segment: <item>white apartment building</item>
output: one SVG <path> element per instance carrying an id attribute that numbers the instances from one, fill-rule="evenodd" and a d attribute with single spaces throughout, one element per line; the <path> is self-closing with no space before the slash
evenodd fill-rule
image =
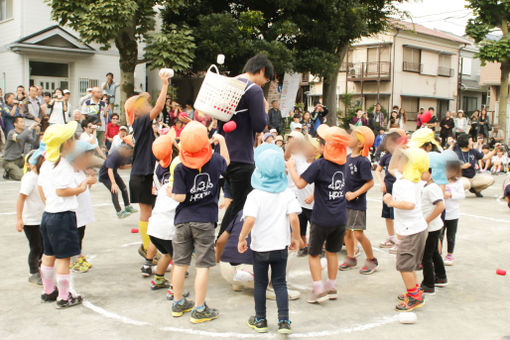
<path id="1" fill-rule="evenodd" d="M 113 72 L 116 83 L 120 83 L 120 75 L 118 51 L 113 47 L 106 51 L 100 50 L 100 45 L 92 44 L 88 45 L 80 42 L 78 34 L 68 27 L 60 27 L 50 16 L 51 8 L 42 0 L 0 0 L 0 86 L 5 92 L 14 92 L 19 84 L 27 87 L 33 84 L 42 86 L 44 90 L 51 92 L 57 88 L 71 90 L 71 102 L 74 108 L 78 105 L 79 97 L 83 95 L 88 87 L 101 86 L 104 81 L 107 72 Z M 135 91 L 146 90 L 146 64 L 139 64 L 135 72 Z M 143 45 L 139 44 L 139 52 L 143 52 Z M 118 92 L 116 98 L 121 98 Z"/>

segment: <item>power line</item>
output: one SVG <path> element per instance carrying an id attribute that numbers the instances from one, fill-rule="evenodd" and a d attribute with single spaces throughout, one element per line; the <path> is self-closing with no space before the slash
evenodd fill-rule
<path id="1" fill-rule="evenodd" d="M 463 9 L 459 10 L 455 10 L 443 12 L 432 14 L 430 14 L 419 16 L 412 17 L 417 19 L 419 18 L 423 18 L 433 16 L 448 14 L 453 13 L 458 13 L 460 11 L 472 11 L 469 9 Z"/>

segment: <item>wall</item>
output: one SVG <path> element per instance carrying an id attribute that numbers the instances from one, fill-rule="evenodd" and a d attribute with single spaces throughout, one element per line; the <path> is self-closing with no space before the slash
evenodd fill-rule
<path id="1" fill-rule="evenodd" d="M 488 62 L 487 61 L 486 65 L 481 67 L 480 78 L 480 84 L 483 85 L 498 85 L 500 84 L 501 74 L 500 63 Z"/>
<path id="2" fill-rule="evenodd" d="M 23 73 L 23 57 L 17 54 L 9 52 L 0 53 L 0 86 L 4 91 L 4 93 L 9 92 L 15 91 L 17 86 L 21 84 L 25 84 Z"/>

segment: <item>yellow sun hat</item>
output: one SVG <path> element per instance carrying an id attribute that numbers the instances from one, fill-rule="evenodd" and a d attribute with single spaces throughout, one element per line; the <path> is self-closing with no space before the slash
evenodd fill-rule
<path id="1" fill-rule="evenodd" d="M 76 121 L 72 121 L 65 124 L 54 124 L 49 126 L 46 130 L 42 141 L 45 143 L 46 147 L 45 159 L 52 162 L 56 162 L 60 156 L 60 148 L 63 143 L 72 138 L 77 128 L 78 123 Z"/>
<path id="2" fill-rule="evenodd" d="M 424 172 L 428 171 L 429 167 L 429 157 L 426 151 L 422 149 L 414 147 L 409 148 L 401 150 L 404 155 L 408 160 L 403 172 L 403 177 L 408 180 L 416 183 L 420 181 L 421 177 Z"/>
<path id="3" fill-rule="evenodd" d="M 436 141 L 434 131 L 429 128 L 422 128 L 417 130 L 412 134 L 410 142 L 408 144 L 409 147 L 414 147 L 419 148 L 423 146 L 423 145 L 427 143 L 431 143 L 435 145 L 439 150 L 440 151 L 442 151 L 440 144 Z"/>

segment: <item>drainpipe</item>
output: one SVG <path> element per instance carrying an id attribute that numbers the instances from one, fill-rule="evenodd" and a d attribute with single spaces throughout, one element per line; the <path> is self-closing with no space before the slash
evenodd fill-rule
<path id="1" fill-rule="evenodd" d="M 392 69 L 391 86 L 391 90 L 390 105 L 393 105 L 394 95 L 394 90 L 395 76 L 394 78 L 395 72 L 395 67 L 396 61 L 395 63 L 396 53 L 396 38 L 400 30 L 397 26 L 396 29 L 396 31 L 394 35 L 393 36 L 393 48 L 392 65 Z M 389 109 L 388 107 L 388 111 L 389 113 Z"/>
<path id="2" fill-rule="evenodd" d="M 461 51 L 466 48 L 468 44 L 466 43 L 465 42 L 464 46 L 459 49 L 458 60 L 458 75 L 457 94 L 457 110 L 462 109 L 461 104 L 462 84 L 462 77 L 463 59 L 461 56 Z"/>

